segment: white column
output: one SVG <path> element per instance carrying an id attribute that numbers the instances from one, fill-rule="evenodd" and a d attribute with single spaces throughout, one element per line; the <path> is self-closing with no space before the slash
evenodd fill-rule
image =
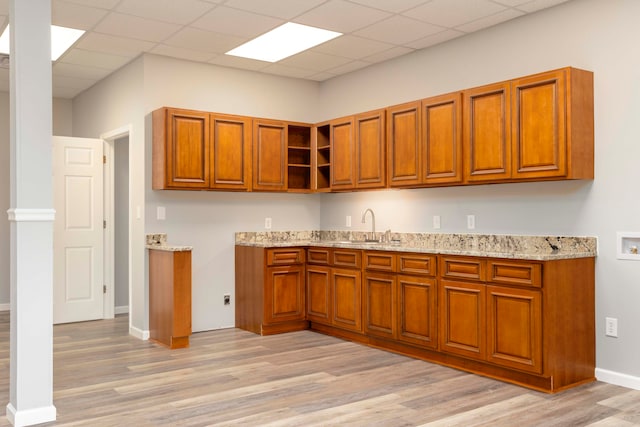
<path id="1" fill-rule="evenodd" d="M 8 212 L 11 230 L 10 239 L 11 286 L 10 367 L 10 401 L 7 406 L 7 419 L 16 426 L 25 426 L 56 420 L 56 410 L 53 404 L 52 297 L 53 271 L 53 222 L 54 216 L 52 191 L 52 105 L 50 25 L 51 21 L 51 0 L 10 0 L 11 53 L 10 57 L 11 97 L 10 208 Z"/>

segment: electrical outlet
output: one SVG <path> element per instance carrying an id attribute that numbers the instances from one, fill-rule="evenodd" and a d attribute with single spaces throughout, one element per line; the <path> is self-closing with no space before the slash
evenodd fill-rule
<path id="1" fill-rule="evenodd" d="M 352 217 L 349 215 L 347 215 L 346 218 L 346 227 L 351 227 L 352 225 Z"/>
<path id="2" fill-rule="evenodd" d="M 606 317 L 605 320 L 605 335 L 611 337 L 618 337 L 618 320 L 619 319 L 615 318 Z"/>
<path id="3" fill-rule="evenodd" d="M 475 215 L 467 215 L 467 229 L 475 229 Z"/>
<path id="4" fill-rule="evenodd" d="M 230 294 L 224 294 L 223 298 L 224 302 L 224 305 L 230 305 L 230 303 L 231 299 Z"/>
<path id="5" fill-rule="evenodd" d="M 441 217 L 438 215 L 434 215 L 433 218 L 433 228 L 436 229 L 440 229 L 441 227 Z"/>
<path id="6" fill-rule="evenodd" d="M 272 227 L 272 218 L 268 217 L 266 218 L 265 219 L 265 223 L 264 228 L 267 229 L 271 229 Z"/>
<path id="7" fill-rule="evenodd" d="M 157 220 L 165 220 L 166 218 L 166 208 L 161 206 L 158 206 L 157 209 Z"/>

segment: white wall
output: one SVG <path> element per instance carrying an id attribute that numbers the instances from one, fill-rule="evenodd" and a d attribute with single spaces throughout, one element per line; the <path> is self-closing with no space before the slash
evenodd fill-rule
<path id="1" fill-rule="evenodd" d="M 10 301 L 10 270 L 9 247 L 9 236 L 10 230 L 6 212 L 10 207 L 10 185 L 9 181 L 10 155 L 10 105 L 9 93 L 0 91 L 0 310 L 8 310 Z M 71 135 L 72 119 L 72 105 L 71 100 L 55 98 L 53 102 L 53 135 L 66 136 Z"/>
<path id="2" fill-rule="evenodd" d="M 591 182 L 559 182 L 495 185 L 350 194 L 330 194 L 322 196 L 322 228 L 343 228 L 345 214 L 353 215 L 355 229 L 365 229 L 360 222 L 360 215 L 367 206 L 375 209 L 380 226 L 405 231 L 432 231 L 432 215 L 442 215 L 442 232 L 466 232 L 466 214 L 476 214 L 476 233 L 560 234 L 597 236 L 599 241 L 596 278 L 597 368 L 635 376 L 635 384 L 640 387 L 640 268 L 640 262 L 616 260 L 616 231 L 640 231 L 640 165 L 640 56 L 638 52 L 640 4 L 637 0 L 575 0 L 553 8 L 395 60 L 327 81 L 322 85 L 321 104 L 323 118 L 329 118 L 562 67 L 573 66 L 593 71 L 595 80 L 595 180 Z M 619 318 L 619 338 L 604 337 L 604 316 Z"/>
<path id="3" fill-rule="evenodd" d="M 192 259 L 192 325 L 194 331 L 231 327 L 235 322 L 234 300 L 234 232 L 239 231 L 256 231 L 264 229 L 264 217 L 272 217 L 274 230 L 305 230 L 318 228 L 320 221 L 319 195 L 211 192 L 151 191 L 151 168 L 147 172 L 147 214 L 146 218 L 147 232 L 167 232 L 169 243 L 193 246 Z M 317 83 L 182 61 L 149 55 L 145 59 L 145 110 L 147 114 L 159 107 L 170 106 L 251 116 L 302 121 L 312 121 L 315 108 L 313 101 L 319 96 Z M 147 115 L 147 164 L 151 164 L 151 141 L 150 120 Z M 155 218 L 158 205 L 166 208 L 166 220 L 160 222 Z M 230 293 L 233 301 L 230 306 L 223 306 L 223 296 Z"/>

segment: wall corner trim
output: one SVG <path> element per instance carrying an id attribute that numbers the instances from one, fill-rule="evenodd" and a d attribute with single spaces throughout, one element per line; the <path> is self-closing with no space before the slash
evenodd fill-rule
<path id="1" fill-rule="evenodd" d="M 56 421 L 56 409 L 54 405 L 24 410 L 17 410 L 10 402 L 6 408 L 6 415 L 11 424 L 15 426 L 25 426 L 43 423 L 45 422 Z"/>
<path id="2" fill-rule="evenodd" d="M 618 372 L 603 369 L 599 368 L 595 368 L 595 373 L 597 380 L 600 381 L 629 388 L 631 389 L 640 390 L 640 377 L 630 375 Z"/>
<path id="3" fill-rule="evenodd" d="M 129 334 L 139 339 L 144 340 L 148 340 L 150 336 L 150 331 L 146 330 L 142 330 L 133 326 L 130 326 L 129 330 Z"/>
<path id="4" fill-rule="evenodd" d="M 8 220 L 12 222 L 53 222 L 55 219 L 55 209 L 34 209 L 16 208 L 12 208 L 7 211 L 8 216 Z"/>

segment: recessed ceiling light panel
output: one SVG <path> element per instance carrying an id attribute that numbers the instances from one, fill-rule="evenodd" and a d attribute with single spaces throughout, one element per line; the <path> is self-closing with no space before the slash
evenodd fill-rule
<path id="1" fill-rule="evenodd" d="M 51 40 L 52 44 L 51 51 L 51 58 L 54 62 L 73 45 L 86 31 L 53 25 L 51 27 Z M 10 52 L 10 29 L 8 24 L 4 31 L 0 37 L 0 53 L 9 54 Z"/>
<path id="2" fill-rule="evenodd" d="M 270 62 L 276 62 L 340 36 L 342 33 L 327 30 L 295 23 L 290 22 L 282 25 L 240 46 L 233 49 L 225 54 L 229 55 Z"/>

